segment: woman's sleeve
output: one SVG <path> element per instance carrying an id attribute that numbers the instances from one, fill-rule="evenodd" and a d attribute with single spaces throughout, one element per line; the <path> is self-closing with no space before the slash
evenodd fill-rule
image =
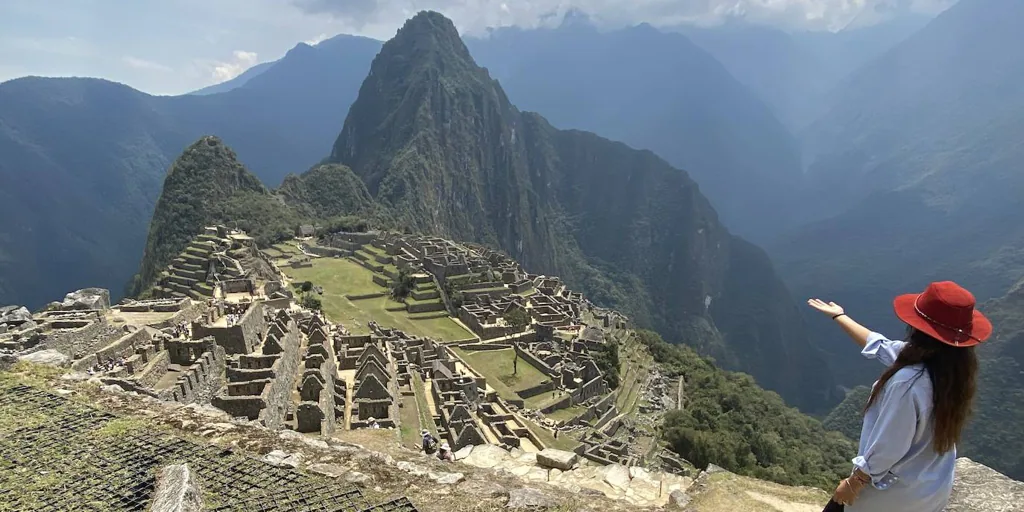
<path id="1" fill-rule="evenodd" d="M 873 406 L 879 408 L 879 414 L 870 431 L 863 434 L 862 444 L 864 448 L 852 462 L 858 468 L 871 477 L 873 485 L 883 491 L 898 480 L 898 476 L 891 473 L 891 468 L 908 453 L 912 445 L 917 429 L 919 409 L 910 390 L 913 380 L 891 381 L 886 384 L 881 396 Z"/>
<path id="2" fill-rule="evenodd" d="M 877 332 L 873 332 L 868 335 L 866 346 L 862 350 L 862 355 L 869 359 L 876 359 L 886 366 L 891 366 L 895 361 L 899 353 L 907 342 L 890 340 Z"/>

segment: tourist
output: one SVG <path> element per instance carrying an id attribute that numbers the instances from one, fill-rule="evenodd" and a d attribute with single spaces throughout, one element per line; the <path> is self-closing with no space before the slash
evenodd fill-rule
<path id="1" fill-rule="evenodd" d="M 437 439 L 431 435 L 429 431 L 425 429 L 421 430 L 422 442 L 422 447 L 424 452 L 429 455 L 434 453 L 437 449 Z"/>
<path id="2" fill-rule="evenodd" d="M 450 446 L 448 442 L 443 442 L 440 447 L 437 456 L 440 460 L 448 462 L 454 462 L 454 455 L 451 450 Z"/>
<path id="3" fill-rule="evenodd" d="M 893 341 L 858 324 L 836 303 L 810 299 L 807 304 L 836 321 L 856 343 L 865 357 L 878 360 L 887 366 L 874 386 L 865 408 L 858 453 L 853 462 L 852 475 L 840 483 L 827 510 L 842 510 L 844 504 L 849 512 L 892 511 L 939 512 L 946 507 L 952 490 L 956 456 L 955 444 L 959 441 L 970 410 L 976 383 L 977 362 L 974 347 L 989 337 L 992 331 L 991 321 L 975 309 L 975 297 L 954 282 L 931 283 L 923 293 L 902 295 L 894 300 L 895 315 L 908 326 L 906 341 Z"/>
<path id="4" fill-rule="evenodd" d="M 380 427 L 378 423 L 375 418 L 371 417 L 368 420 L 369 428 L 374 429 L 379 429 Z"/>

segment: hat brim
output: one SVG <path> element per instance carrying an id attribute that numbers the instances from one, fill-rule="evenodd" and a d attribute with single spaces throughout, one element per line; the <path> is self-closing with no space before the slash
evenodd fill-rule
<path id="1" fill-rule="evenodd" d="M 963 335 L 954 330 L 937 325 L 929 321 L 917 313 L 915 305 L 918 298 L 921 294 L 904 294 L 895 298 L 893 304 L 895 314 L 900 320 L 914 328 L 925 333 L 942 342 L 952 346 L 961 347 L 969 347 L 977 345 L 990 337 L 993 329 L 990 321 L 980 312 L 976 310 L 973 311 L 972 327 L 966 340 L 962 339 Z"/>

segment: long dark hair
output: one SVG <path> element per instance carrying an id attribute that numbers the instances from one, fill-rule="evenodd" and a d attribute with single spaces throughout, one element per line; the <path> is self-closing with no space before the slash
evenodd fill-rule
<path id="1" fill-rule="evenodd" d="M 977 359 L 973 347 L 956 347 L 940 342 L 924 332 L 908 327 L 907 344 L 899 354 L 894 364 L 885 370 L 872 390 L 864 412 L 873 405 L 886 384 L 900 369 L 917 364 L 924 364 L 932 383 L 933 391 L 933 403 L 934 435 L 933 446 L 936 452 L 945 453 L 952 449 L 959 440 L 965 424 L 971 413 L 976 387 Z"/>

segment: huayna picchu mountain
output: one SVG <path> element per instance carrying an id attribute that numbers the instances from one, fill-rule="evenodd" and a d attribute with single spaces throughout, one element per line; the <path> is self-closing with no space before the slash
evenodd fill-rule
<path id="1" fill-rule="evenodd" d="M 779 392 L 791 403 L 812 410 L 834 401 L 832 379 L 821 355 L 807 340 L 798 309 L 762 250 L 730 234 L 691 178 L 648 151 L 639 151 L 589 133 L 554 129 L 538 114 L 518 111 L 488 72 L 475 64 L 452 22 L 439 13 L 422 12 L 407 22 L 376 57 L 334 147 L 330 161 L 346 165 L 361 178 L 376 201 L 391 214 L 400 228 L 497 246 L 534 271 L 560 275 L 597 302 L 629 312 L 640 325 L 650 325 L 671 340 L 695 345 L 727 367 L 752 373 L 761 385 Z"/>
<path id="2" fill-rule="evenodd" d="M 272 193 L 249 171 L 238 160 L 236 154 L 217 137 L 207 136 L 189 146 L 173 164 L 167 174 L 152 218 L 139 272 L 130 285 L 130 293 L 137 296 L 154 284 L 158 275 L 190 242 L 206 225 L 223 224 L 244 229 L 260 241 L 266 242 L 291 234 L 300 218 L 298 214 Z"/>

